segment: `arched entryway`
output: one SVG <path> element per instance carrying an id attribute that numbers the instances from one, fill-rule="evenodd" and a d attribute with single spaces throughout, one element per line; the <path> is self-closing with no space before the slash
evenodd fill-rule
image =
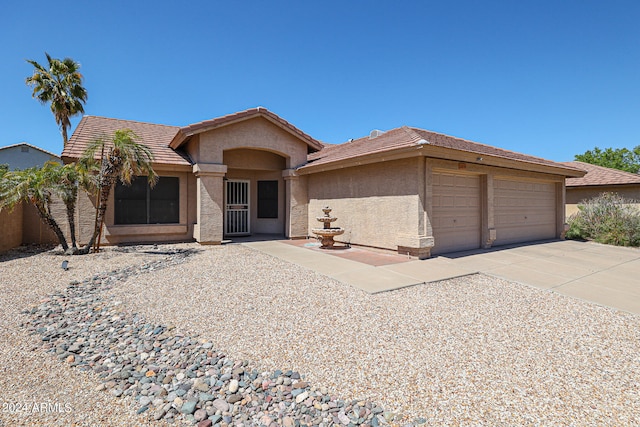
<path id="1" fill-rule="evenodd" d="M 287 158 L 279 153 L 263 150 L 247 148 L 236 148 L 223 151 L 223 162 L 227 167 L 227 172 L 225 176 L 224 237 L 229 238 L 238 236 L 259 235 L 265 235 L 284 236 L 286 219 L 286 188 L 283 172 L 287 167 Z"/>

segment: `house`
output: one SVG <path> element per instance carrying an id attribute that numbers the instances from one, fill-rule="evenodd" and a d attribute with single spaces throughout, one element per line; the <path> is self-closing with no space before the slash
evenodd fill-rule
<path id="1" fill-rule="evenodd" d="M 0 147 L 0 165 L 5 164 L 9 165 L 9 170 L 14 170 L 19 169 L 21 170 L 33 167 L 41 167 L 48 161 L 53 161 L 58 163 L 62 163 L 60 157 L 52 153 L 45 150 L 24 142 L 3 147 Z"/>
<path id="2" fill-rule="evenodd" d="M 604 192 L 613 192 L 627 199 L 634 200 L 640 208 L 640 174 L 636 174 L 582 162 L 573 161 L 571 162 L 563 162 L 564 165 L 585 170 L 586 174 L 582 177 L 570 178 L 566 179 L 566 213 L 567 217 L 578 211 L 578 206 L 581 202 L 595 197 Z"/>
<path id="3" fill-rule="evenodd" d="M 343 238 L 352 244 L 388 249 L 423 258 L 446 252 L 562 237 L 565 231 L 564 198 L 566 177 L 581 177 L 585 172 L 574 167 L 445 135 L 405 126 L 384 132 L 374 131 L 371 135 L 339 145 L 323 144 L 265 108 L 259 107 L 182 127 L 168 126 L 93 116 L 84 116 L 61 154 L 64 162 L 75 161 L 93 139 L 121 128 L 132 129 L 155 155 L 154 168 L 160 176 L 158 184 L 151 190 L 141 178 L 128 187 L 118 184 L 109 201 L 103 241 L 111 243 L 194 240 L 203 244 L 218 244 L 228 237 L 251 234 L 275 234 L 294 239 L 310 236 L 322 207 L 329 205 L 339 220 L 334 224 L 346 228 Z M 94 206 L 88 198 L 80 202 L 79 232 L 81 241 L 87 241 L 91 232 Z"/>

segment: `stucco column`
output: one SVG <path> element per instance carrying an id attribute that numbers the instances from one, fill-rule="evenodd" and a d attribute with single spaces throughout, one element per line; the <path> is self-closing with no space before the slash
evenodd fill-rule
<path id="1" fill-rule="evenodd" d="M 434 245 L 434 241 L 431 222 L 432 202 L 432 166 L 427 158 L 418 157 L 417 178 L 418 187 L 417 190 L 417 198 L 416 213 L 418 217 L 417 222 L 416 234 L 406 235 L 398 235 L 396 239 L 397 249 L 399 254 L 406 254 L 417 257 L 420 259 L 425 259 L 431 257 L 431 249 Z"/>
<path id="2" fill-rule="evenodd" d="M 223 239 L 224 209 L 224 177 L 227 171 L 227 166 L 222 164 L 206 164 L 198 163 L 193 166 L 193 172 L 197 179 L 197 222 L 194 226 L 194 237 L 196 241 L 202 244 L 220 244 Z"/>
<path id="3" fill-rule="evenodd" d="M 297 175 L 294 169 L 285 169 L 282 173 L 285 184 L 286 191 L 285 198 L 285 236 L 292 239 L 299 238 L 306 238 L 308 234 L 308 208 L 309 202 L 308 198 L 307 177 Z"/>
<path id="4" fill-rule="evenodd" d="M 566 221 L 566 183 L 564 179 L 562 182 L 558 182 L 555 186 L 556 190 L 556 227 L 557 231 L 556 235 L 561 239 L 564 239 L 569 227 Z"/>
<path id="5" fill-rule="evenodd" d="M 481 244 L 482 248 L 490 248 L 497 237 L 495 228 L 494 191 L 494 178 L 492 174 L 482 175 L 480 180 L 481 184 L 481 197 L 482 221 Z"/>

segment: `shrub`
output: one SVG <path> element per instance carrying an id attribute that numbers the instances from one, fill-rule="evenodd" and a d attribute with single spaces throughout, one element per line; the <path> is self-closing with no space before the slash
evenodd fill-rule
<path id="1" fill-rule="evenodd" d="M 596 197 L 581 203 L 578 207 L 579 211 L 569 218 L 569 229 L 566 236 L 571 239 L 583 239 L 594 240 L 600 243 L 610 244 L 620 246 L 640 246 L 640 211 L 632 205 L 635 201 L 624 198 L 614 193 L 603 193 Z"/>

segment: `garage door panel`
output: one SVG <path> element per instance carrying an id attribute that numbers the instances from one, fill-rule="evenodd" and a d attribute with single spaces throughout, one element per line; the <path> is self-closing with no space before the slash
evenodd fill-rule
<path id="1" fill-rule="evenodd" d="M 554 183 L 525 182 L 521 181 L 496 179 L 494 183 L 495 187 L 494 194 L 494 220 L 497 239 L 493 244 L 497 245 L 547 239 L 556 237 L 556 188 Z"/>
<path id="2" fill-rule="evenodd" d="M 481 216 L 480 211 L 480 181 L 478 176 L 459 175 L 442 173 L 434 173 L 432 190 L 433 214 L 432 223 L 435 246 L 431 253 L 435 254 L 476 248 L 480 247 Z"/>

